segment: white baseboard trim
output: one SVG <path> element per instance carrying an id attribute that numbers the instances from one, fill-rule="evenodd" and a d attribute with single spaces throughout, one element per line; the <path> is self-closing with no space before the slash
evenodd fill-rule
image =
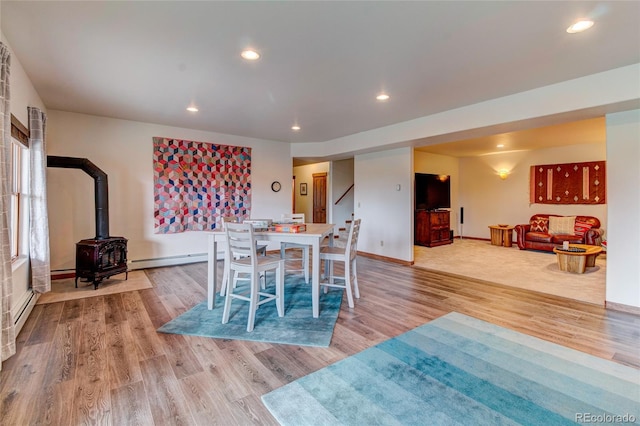
<path id="1" fill-rule="evenodd" d="M 149 259 L 129 260 L 128 265 L 128 270 L 133 270 L 177 265 L 202 262 L 207 262 L 207 253 L 200 253 L 198 254 L 191 254 Z"/>

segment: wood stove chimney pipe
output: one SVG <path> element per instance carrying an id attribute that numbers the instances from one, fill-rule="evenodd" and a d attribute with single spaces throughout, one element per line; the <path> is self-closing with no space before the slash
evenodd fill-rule
<path id="1" fill-rule="evenodd" d="M 109 218 L 108 195 L 108 175 L 86 158 L 65 157 L 57 156 L 47 156 L 47 167 L 72 168 L 80 169 L 91 176 L 94 180 L 95 196 L 95 211 L 96 239 L 104 239 L 109 238 Z"/>

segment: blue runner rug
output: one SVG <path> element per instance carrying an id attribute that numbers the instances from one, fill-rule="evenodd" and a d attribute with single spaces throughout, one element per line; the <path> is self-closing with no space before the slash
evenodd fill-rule
<path id="1" fill-rule="evenodd" d="M 281 425 L 442 425 L 447 424 L 480 425 L 518 424 L 543 425 L 586 423 L 632 423 L 640 421 L 640 370 L 618 364 L 510 330 L 454 312 L 444 316 L 277 389 L 261 397 L 264 403 Z"/>
<path id="2" fill-rule="evenodd" d="M 305 283 L 303 277 L 290 275 L 285 277 L 285 299 L 284 303 L 285 313 L 284 317 L 278 317 L 275 302 L 267 302 L 257 309 L 253 332 L 246 332 L 249 303 L 238 300 L 232 302 L 229 323 L 221 324 L 224 298 L 217 295 L 214 310 L 208 310 L 206 302 L 201 303 L 158 329 L 159 332 L 200 336 L 225 339 L 246 340 L 297 345 L 328 347 L 330 343 L 342 300 L 343 289 L 332 289 L 328 293 L 320 292 L 320 318 L 313 318 L 312 313 L 311 285 Z M 269 274 L 271 279 L 271 285 L 266 290 L 273 293 L 273 274 Z M 248 285 L 240 282 L 236 291 L 242 291 L 242 287 Z"/>

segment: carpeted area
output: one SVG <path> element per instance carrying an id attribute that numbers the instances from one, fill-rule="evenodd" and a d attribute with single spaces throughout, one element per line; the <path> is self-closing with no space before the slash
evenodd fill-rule
<path id="1" fill-rule="evenodd" d="M 38 299 L 37 304 L 45 304 L 105 295 L 121 293 L 125 292 L 152 288 L 152 285 L 143 270 L 135 270 L 129 272 L 128 279 L 125 280 L 125 273 L 116 275 L 102 281 L 97 290 L 92 283 L 78 281 L 78 288 L 75 287 L 75 278 L 56 280 L 52 280 L 52 291 L 42 294 Z"/>
<path id="2" fill-rule="evenodd" d="M 530 250 L 519 250 L 515 244 L 510 248 L 491 245 L 489 241 L 466 239 L 455 239 L 452 244 L 430 248 L 428 247 L 414 246 L 415 266 L 474 278 L 519 288 L 541 292 L 603 306 L 605 299 L 606 260 L 604 255 L 597 256 L 595 268 L 588 268 L 584 274 L 576 274 L 562 271 L 558 268 L 556 254 Z"/>
<path id="3" fill-rule="evenodd" d="M 327 293 L 320 292 L 320 318 L 313 318 L 312 311 L 311 286 L 305 283 L 303 277 L 296 275 L 287 275 L 285 279 L 285 317 L 278 317 L 275 302 L 268 302 L 257 309 L 253 332 L 246 332 L 248 309 L 249 303 L 237 300 L 232 301 L 230 317 L 228 324 L 221 324 L 224 301 L 223 297 L 217 296 L 213 310 L 208 310 L 206 302 L 201 303 L 158 329 L 159 332 L 200 336 L 225 339 L 245 340 L 295 345 L 328 347 L 330 343 L 342 300 L 343 290 L 334 288 Z M 237 291 L 241 291 L 244 284 L 240 283 Z M 267 288 L 271 292 L 274 288 Z"/>
<path id="4" fill-rule="evenodd" d="M 263 402 L 279 423 L 285 426 L 320 425 L 430 425 L 453 424 L 476 425 L 516 424 L 542 425 L 591 423 L 601 415 L 600 423 L 620 422 L 627 418 L 636 423 L 640 418 L 640 370 L 634 369 L 453 312 L 281 387 L 263 396 Z"/>

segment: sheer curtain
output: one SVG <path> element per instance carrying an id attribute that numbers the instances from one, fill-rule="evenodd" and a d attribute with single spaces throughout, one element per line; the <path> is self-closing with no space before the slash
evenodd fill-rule
<path id="1" fill-rule="evenodd" d="M 0 370 L 2 362 L 15 353 L 15 333 L 14 322 L 11 314 L 12 280 L 11 253 L 11 244 L 9 235 L 10 213 L 10 189 L 9 185 L 11 169 L 10 161 L 11 139 L 10 94 L 9 80 L 10 70 L 10 54 L 6 45 L 0 42 L 0 122 L 2 130 L 0 137 L 0 303 Z"/>
<path id="2" fill-rule="evenodd" d="M 32 287 L 35 293 L 44 293 L 51 291 L 50 262 L 48 216 L 46 190 L 46 165 L 45 132 L 46 115 L 36 107 L 28 107 L 30 136 L 29 140 L 30 154 L 30 262 L 32 274 Z"/>

